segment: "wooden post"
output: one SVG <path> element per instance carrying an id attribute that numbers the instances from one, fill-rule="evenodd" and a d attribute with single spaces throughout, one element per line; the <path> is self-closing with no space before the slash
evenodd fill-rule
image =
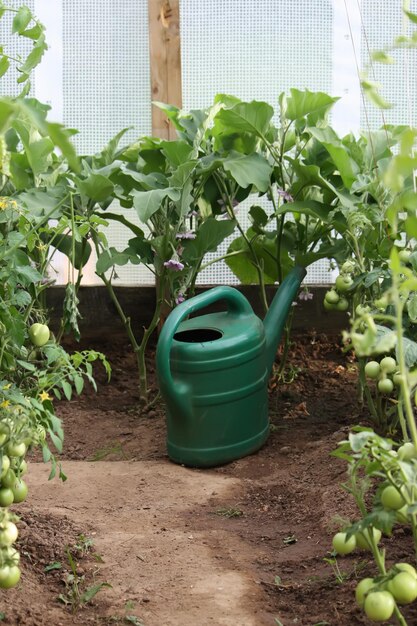
<path id="1" fill-rule="evenodd" d="M 181 108 L 182 104 L 181 71 L 180 24 L 179 13 L 179 0 L 148 0 L 150 60 L 151 92 L 152 100 L 174 105 Z M 152 135 L 171 140 L 176 137 L 175 130 L 167 119 L 165 113 L 153 105 L 152 112 Z"/>
<path id="2" fill-rule="evenodd" d="M 182 87 L 179 4 L 180 0 L 148 0 L 149 34 L 150 62 L 151 94 L 152 101 L 158 101 L 182 108 Z M 166 116 L 164 112 L 154 105 L 152 111 L 152 135 L 163 139 L 172 140 L 177 137 L 175 129 Z M 159 332 L 170 310 L 167 304 L 161 309 L 161 318 L 158 325 Z"/>

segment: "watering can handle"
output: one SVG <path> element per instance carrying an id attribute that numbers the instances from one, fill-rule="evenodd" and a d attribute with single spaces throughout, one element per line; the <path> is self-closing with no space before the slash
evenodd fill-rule
<path id="1" fill-rule="evenodd" d="M 188 418 L 192 417 L 191 390 L 188 384 L 173 380 L 170 365 L 170 353 L 174 336 L 181 322 L 191 314 L 220 300 L 225 300 L 230 311 L 237 315 L 248 315 L 253 314 L 252 307 L 244 296 L 236 289 L 226 286 L 220 286 L 211 289 L 180 304 L 172 311 L 165 322 L 159 337 L 156 354 L 156 363 L 160 387 L 163 395 L 168 399 L 176 414 L 181 414 Z"/>

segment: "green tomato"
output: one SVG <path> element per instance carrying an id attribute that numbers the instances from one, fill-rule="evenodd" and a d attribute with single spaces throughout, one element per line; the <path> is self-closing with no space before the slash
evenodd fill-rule
<path id="1" fill-rule="evenodd" d="M 395 372 L 393 375 L 393 380 L 394 384 L 398 387 L 400 387 L 403 382 L 404 378 L 404 376 L 399 373 L 401 372 Z"/>
<path id="2" fill-rule="evenodd" d="M 360 581 L 355 590 L 355 596 L 357 604 L 362 608 L 363 608 L 366 596 L 375 585 L 375 581 L 371 578 L 365 578 Z"/>
<path id="3" fill-rule="evenodd" d="M 391 510 L 398 510 L 402 508 L 406 504 L 404 499 L 401 493 L 393 485 L 389 485 L 385 487 L 381 493 L 381 502 L 384 508 Z"/>
<path id="4" fill-rule="evenodd" d="M 348 310 L 349 306 L 349 302 L 346 298 L 342 296 L 336 304 L 334 308 L 338 311 L 344 312 Z"/>
<path id="5" fill-rule="evenodd" d="M 370 542 L 369 542 L 371 534 L 376 544 L 380 542 L 382 534 L 380 530 L 376 528 L 372 527 L 366 529 L 362 532 L 356 533 L 355 538 L 356 536 L 356 542 L 358 547 L 362 549 L 366 549 L 371 550 Z"/>
<path id="6" fill-rule="evenodd" d="M 334 535 L 332 542 L 333 547 L 336 552 L 340 555 L 346 555 L 350 553 L 355 549 L 356 545 L 356 540 L 355 535 L 350 536 L 348 540 L 347 533 L 343 532 L 339 532 Z"/>
<path id="7" fill-rule="evenodd" d="M 417 597 L 417 578 L 404 570 L 395 576 L 389 583 L 389 590 L 398 604 L 407 604 L 413 602 Z"/>
<path id="8" fill-rule="evenodd" d="M 1 486 L 3 487 L 12 488 L 16 482 L 16 477 L 15 472 L 11 469 L 9 469 L 2 478 L 1 481 Z"/>
<path id="9" fill-rule="evenodd" d="M 355 268 L 355 262 L 351 260 L 348 260 L 344 262 L 341 267 L 340 270 L 342 274 L 350 274 L 354 272 Z"/>
<path id="10" fill-rule="evenodd" d="M 2 487 L 4 488 L 0 488 L 0 507 L 9 507 L 14 501 L 14 497 L 12 489 L 10 488 Z"/>
<path id="11" fill-rule="evenodd" d="M 347 275 L 340 275 L 336 278 L 335 282 L 335 286 L 338 292 L 343 293 L 347 291 L 352 287 L 353 281 L 351 277 Z"/>
<path id="12" fill-rule="evenodd" d="M 417 457 L 417 452 L 412 442 L 407 442 L 398 448 L 398 456 L 400 460 L 405 460 L 407 461 Z"/>
<path id="13" fill-rule="evenodd" d="M 41 347 L 47 343 L 50 337 L 50 331 L 47 325 L 39 323 L 33 323 L 29 329 L 29 337 L 32 343 L 37 347 Z"/>
<path id="14" fill-rule="evenodd" d="M 388 373 L 394 373 L 397 369 L 397 364 L 395 359 L 391 357 L 387 356 L 388 357 L 384 357 L 380 362 L 380 365 L 382 370 Z"/>
<path id="15" fill-rule="evenodd" d="M 394 384 L 392 380 L 388 378 L 384 378 L 380 380 L 379 380 L 377 385 L 378 389 L 382 394 L 389 395 L 394 389 Z"/>
<path id="16" fill-rule="evenodd" d="M 11 546 L 17 539 L 18 535 L 18 531 L 17 526 L 12 522 L 8 521 L 1 524 L 0 529 L 0 546 Z"/>
<path id="17" fill-rule="evenodd" d="M 324 309 L 328 311 L 333 310 L 335 310 L 335 305 L 330 303 L 325 299 L 323 301 L 323 305 Z"/>
<path id="18" fill-rule="evenodd" d="M 18 461 L 13 464 L 13 469 L 16 475 L 20 477 L 24 476 L 27 472 L 28 467 L 27 463 L 25 459 L 18 458 L 17 460 Z"/>
<path id="19" fill-rule="evenodd" d="M 0 480 L 2 479 L 9 469 L 10 467 L 10 460 L 8 456 L 4 454 L 2 457 L 2 463 L 1 467 Z"/>
<path id="20" fill-rule="evenodd" d="M 16 565 L 9 566 L 4 566 L 0 568 L 0 588 L 5 589 L 9 589 L 15 587 L 18 583 L 20 579 L 21 573 L 19 567 Z"/>
<path id="21" fill-rule="evenodd" d="M 337 304 L 339 300 L 339 296 L 337 292 L 334 289 L 328 290 L 325 295 L 325 299 L 329 304 L 333 304 L 333 305 Z"/>
<path id="22" fill-rule="evenodd" d="M 369 313 L 370 309 L 370 307 L 366 305 L 362 305 L 360 304 L 356 306 L 355 312 L 357 316 L 361 316 L 366 314 Z"/>
<path id="23" fill-rule="evenodd" d="M 401 524 L 405 524 L 409 522 L 408 515 L 408 505 L 405 505 L 399 509 L 396 510 L 396 521 Z"/>
<path id="24" fill-rule="evenodd" d="M 24 480 L 20 479 L 18 479 L 15 484 L 12 488 L 12 492 L 14 497 L 14 502 L 16 503 L 20 503 L 24 501 L 26 499 L 28 491 L 28 487 Z"/>
<path id="25" fill-rule="evenodd" d="M 387 296 L 385 295 L 384 295 L 380 298 L 375 300 L 374 303 L 375 308 L 379 310 L 385 310 L 387 307 L 389 303 L 389 300 Z"/>
<path id="26" fill-rule="evenodd" d="M 22 457 L 26 454 L 27 448 L 26 444 L 23 442 L 9 442 L 6 447 L 7 454 L 11 457 Z"/>
<path id="27" fill-rule="evenodd" d="M 417 579 L 417 570 L 410 564 L 404 562 L 400 562 L 400 563 L 395 564 L 395 566 L 398 570 L 406 572 L 410 574 L 415 578 Z"/>
<path id="28" fill-rule="evenodd" d="M 371 591 L 366 597 L 364 603 L 364 609 L 368 618 L 376 622 L 380 622 L 388 620 L 394 612 L 395 604 L 393 596 L 387 591 Z"/>
<path id="29" fill-rule="evenodd" d="M 372 360 L 372 361 L 367 362 L 365 366 L 365 375 L 369 378 L 374 380 L 378 378 L 380 374 L 381 370 L 380 364 L 376 361 Z"/>
<path id="30" fill-rule="evenodd" d="M 46 439 L 46 431 L 45 427 L 40 424 L 39 423 L 36 427 L 35 436 L 35 440 L 40 443 L 44 442 Z"/>
<path id="31" fill-rule="evenodd" d="M 14 548 L 11 546 L 7 546 L 1 550 L 1 557 L 2 561 L 0 562 L 7 562 L 8 565 L 19 565 L 20 561 L 20 555 L 18 551 Z"/>
<path id="32" fill-rule="evenodd" d="M 403 249 L 399 251 L 399 258 L 403 263 L 407 263 L 408 262 L 411 255 L 411 251 L 406 249 Z"/>

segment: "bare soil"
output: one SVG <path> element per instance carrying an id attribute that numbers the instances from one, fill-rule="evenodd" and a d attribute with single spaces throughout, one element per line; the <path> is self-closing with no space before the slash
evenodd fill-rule
<path id="1" fill-rule="evenodd" d="M 367 413 L 357 405 L 355 365 L 342 351 L 338 338 L 310 333 L 295 337 L 289 360 L 295 379 L 287 384 L 271 384 L 270 399 L 271 433 L 267 443 L 258 453 L 218 468 L 207 470 L 185 468 L 171 463 L 166 455 L 164 410 L 161 402 L 145 413 L 139 409 L 134 359 L 128 345 L 122 341 L 94 346 L 107 354 L 114 370 L 110 385 L 105 383 L 104 372 L 98 371 L 99 389 L 56 407 L 66 430 L 65 452 L 60 459 L 68 481 L 47 481 L 49 469 L 34 456 L 27 473 L 30 492 L 27 502 L 18 506 L 23 575 L 18 588 L 0 594 L 0 609 L 5 624 L 32 626 L 106 625 L 129 624 L 148 626 L 290 626 L 347 625 L 370 624 L 354 601 L 353 591 L 359 579 L 375 572 L 366 552 L 338 560 L 342 584 L 327 561 L 337 514 L 354 520 L 357 514 L 347 494 L 339 486 L 345 476 L 345 464 L 329 455 L 355 424 L 366 423 Z M 412 537 L 402 527 L 385 540 L 388 562 L 413 559 Z M 81 596 L 103 582 L 109 583 L 90 602 Z M 76 585 L 67 581 L 71 570 L 68 551 L 76 566 Z M 407 608 L 408 624 L 417 624 L 417 609 Z"/>

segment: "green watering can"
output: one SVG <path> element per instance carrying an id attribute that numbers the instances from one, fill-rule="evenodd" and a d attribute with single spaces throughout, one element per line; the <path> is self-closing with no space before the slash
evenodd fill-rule
<path id="1" fill-rule="evenodd" d="M 254 452 L 262 446 L 269 434 L 268 404 L 268 381 L 282 333 L 290 308 L 306 272 L 303 267 L 295 267 L 282 282 L 263 323 L 254 313 L 247 299 L 236 289 L 226 286 L 215 287 L 178 305 L 169 315 L 160 334 L 156 355 L 157 371 L 161 393 L 167 404 L 167 441 L 168 455 L 172 461 L 192 467 L 210 467 L 226 463 Z M 225 301 L 226 311 L 186 319 L 190 315 L 218 301 Z"/>

